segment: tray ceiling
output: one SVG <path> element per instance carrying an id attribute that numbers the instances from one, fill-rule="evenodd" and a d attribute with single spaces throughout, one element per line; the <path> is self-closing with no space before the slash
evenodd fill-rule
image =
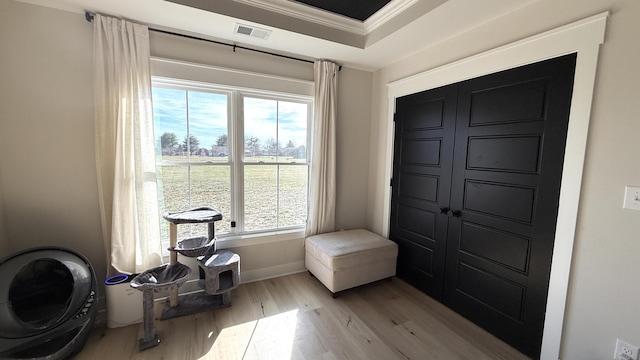
<path id="1" fill-rule="evenodd" d="M 250 47 L 306 59 L 331 59 L 345 66 L 370 71 L 382 68 L 402 59 L 411 54 L 438 44 L 445 40 L 471 30 L 482 24 L 523 8 L 538 0 L 311 0 L 139 0 L 133 2 L 129 0 L 15 0 L 22 2 L 45 6 L 77 13 L 84 19 L 84 12 L 89 11 L 129 19 L 156 28 Z M 381 8 L 363 21 L 318 8 L 305 3 L 349 3 L 340 5 L 356 7 L 360 4 L 376 2 Z M 239 25 L 253 27 L 269 32 L 269 37 L 257 37 L 240 34 L 234 31 Z M 352 9 L 334 9 L 353 16 Z"/>
<path id="2" fill-rule="evenodd" d="M 297 0 L 297 2 L 301 3 L 320 9 L 356 20 L 363 21 L 367 19 L 382 8 L 392 0 Z"/>

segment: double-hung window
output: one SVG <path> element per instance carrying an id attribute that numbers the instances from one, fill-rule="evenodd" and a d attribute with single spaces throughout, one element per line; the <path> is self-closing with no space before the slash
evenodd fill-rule
<path id="1" fill-rule="evenodd" d="M 303 229 L 306 221 L 308 181 L 308 131 L 312 115 L 312 98 L 307 96 L 162 78 L 153 78 L 154 131 L 156 140 L 156 165 L 159 188 L 159 211 L 178 211 L 209 205 L 222 213 L 223 219 L 215 224 L 218 239 L 251 234 L 269 234 L 284 230 Z M 178 226 L 178 239 L 206 234 L 206 224 Z M 163 241 L 168 243 L 168 223 L 161 219 L 161 234 Z"/>

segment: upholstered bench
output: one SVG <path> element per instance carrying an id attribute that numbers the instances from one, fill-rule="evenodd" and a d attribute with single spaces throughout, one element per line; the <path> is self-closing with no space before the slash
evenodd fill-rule
<path id="1" fill-rule="evenodd" d="M 394 276 L 396 272 L 396 264 L 398 248 L 396 243 L 366 230 L 356 229 L 315 235 L 305 238 L 305 264 L 310 273 L 314 276 L 334 294 L 343 290 Z"/>

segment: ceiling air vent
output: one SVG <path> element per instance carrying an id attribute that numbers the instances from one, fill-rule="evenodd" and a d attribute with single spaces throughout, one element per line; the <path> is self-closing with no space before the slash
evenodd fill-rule
<path id="1" fill-rule="evenodd" d="M 252 26 L 237 23 L 234 30 L 234 33 L 251 36 L 254 37 L 266 40 L 272 32 L 271 30 L 264 29 Z"/>

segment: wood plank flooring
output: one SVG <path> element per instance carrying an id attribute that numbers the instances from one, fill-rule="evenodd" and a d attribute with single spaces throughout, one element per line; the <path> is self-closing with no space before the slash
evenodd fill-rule
<path id="1" fill-rule="evenodd" d="M 92 335 L 82 351 L 73 359 L 219 359 L 224 360 L 245 359 L 302 360 L 375 359 L 394 360 L 440 359 L 447 360 L 462 359 L 487 360 L 504 359 L 515 360 L 528 358 L 488 333 L 399 279 L 385 280 L 343 292 L 338 298 L 331 298 L 329 291 L 306 272 L 242 285 L 232 291 L 232 304 L 230 308 L 220 309 L 163 321 L 155 320 L 155 328 L 162 342 L 158 346 L 142 351 L 138 351 L 137 342 L 144 332 L 141 324 L 113 329 L 105 329 L 104 333 Z"/>

